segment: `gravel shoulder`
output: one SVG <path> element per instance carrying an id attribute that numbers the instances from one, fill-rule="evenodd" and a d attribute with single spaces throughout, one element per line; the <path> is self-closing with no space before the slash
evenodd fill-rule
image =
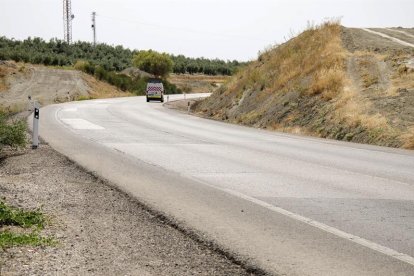
<path id="1" fill-rule="evenodd" d="M 50 225 L 40 232 L 41 234 L 53 237 L 58 241 L 58 245 L 49 247 L 16 247 L 0 251 L 0 275 L 185 275 L 251 275 L 240 265 L 236 264 L 223 255 L 192 239 L 170 224 L 163 218 L 109 184 L 86 172 L 47 145 L 41 145 L 38 150 L 24 150 L 0 161 L 0 188 L 2 199 L 10 205 L 28 209 L 40 208 L 50 219 Z"/>

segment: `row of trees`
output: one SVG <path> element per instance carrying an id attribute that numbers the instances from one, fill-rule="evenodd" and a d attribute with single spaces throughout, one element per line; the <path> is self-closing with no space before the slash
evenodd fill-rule
<path id="1" fill-rule="evenodd" d="M 40 38 L 29 38 L 22 41 L 0 37 L 0 60 L 10 60 L 21 61 L 29 63 L 60 66 L 73 65 L 79 60 L 84 60 L 99 66 L 108 71 L 121 71 L 133 65 L 132 61 L 134 57 L 142 51 L 131 50 L 120 46 L 113 46 L 105 44 L 99 44 L 94 47 L 91 43 L 85 42 L 76 42 L 70 45 L 63 41 L 56 39 L 52 39 L 48 42 Z M 191 73 L 189 74 L 201 73 L 209 75 L 232 75 L 237 69 L 242 64 L 236 61 L 225 61 L 217 59 L 212 60 L 204 58 L 189 58 L 182 55 L 175 56 L 171 54 L 171 58 L 173 62 L 171 70 L 175 73 Z"/>
<path id="2" fill-rule="evenodd" d="M 234 74 L 239 67 L 244 64 L 237 61 L 225 61 L 217 59 L 212 60 L 204 58 L 189 58 L 182 55 L 175 56 L 171 54 L 171 57 L 174 63 L 173 73 L 183 74 L 185 73 L 194 74 L 219 75 L 230 75 Z"/>
<path id="3" fill-rule="evenodd" d="M 48 43 L 40 38 L 31 38 L 21 41 L 0 37 L 0 60 L 5 60 L 9 59 L 17 61 L 22 61 L 35 64 L 56 65 L 61 66 L 72 65 L 78 60 L 87 60 L 99 65 L 110 71 L 120 71 L 130 66 L 133 52 L 120 46 L 115 47 L 104 44 L 100 44 L 95 47 L 90 43 L 86 42 L 77 42 L 70 45 L 63 41 L 56 39 L 51 39 Z"/>
<path id="4" fill-rule="evenodd" d="M 145 95 L 145 91 L 148 79 L 147 77 L 138 76 L 134 77 L 113 71 L 109 71 L 100 65 L 93 64 L 87 61 L 80 60 L 73 66 L 78 70 L 82 71 L 88 74 L 93 76 L 98 79 L 106 82 L 117 87 L 123 91 L 129 91 L 138 95 Z M 165 79 L 162 80 L 165 90 L 167 94 L 179 94 L 183 92 L 173 84 L 169 82 Z M 164 76 L 163 74 L 158 76 Z"/>

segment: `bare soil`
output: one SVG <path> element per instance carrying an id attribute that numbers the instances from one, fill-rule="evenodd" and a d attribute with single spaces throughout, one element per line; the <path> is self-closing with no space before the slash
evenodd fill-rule
<path id="1" fill-rule="evenodd" d="M 7 275 L 218 275 L 251 275 L 241 266 L 235 263 L 222 254 L 191 238 L 172 225 L 163 217 L 147 208 L 107 183 L 84 171 L 75 164 L 56 152 L 47 145 L 42 145 L 38 150 L 27 149 L 0 160 L 0 188 L 2 200 L 12 205 L 27 209 L 39 208 L 50 218 L 50 223 L 40 234 L 54 237 L 58 242 L 58 246 L 42 247 L 17 247 L 0 251 L 0 275 Z"/>
<path id="2" fill-rule="evenodd" d="M 67 69 L 55 69 L 50 67 L 11 62 L 13 61 L 7 61 L 0 64 L 0 85 L 0 102 L 0 108 L 15 113 L 23 111 L 29 108 L 28 96 L 37 101 L 43 106 L 50 104 L 71 101 L 79 99 L 110 97 L 131 96 L 130 93 L 123 92 L 116 88 L 108 84 L 98 81 L 94 78 L 79 71 Z"/>
<path id="3" fill-rule="evenodd" d="M 192 75 L 190 74 L 170 74 L 169 81 L 174 84 L 184 92 L 187 93 L 210 93 L 214 91 L 226 82 L 230 77 L 228 76 L 212 76 L 197 74 Z"/>
<path id="4" fill-rule="evenodd" d="M 398 51 L 411 52 L 411 49 L 398 43 L 382 37 L 375 34 L 369 33 L 362 29 L 356 28 L 343 28 L 342 35 L 342 40 L 345 48 L 351 52 L 360 51 L 385 52 L 394 52 Z"/>
<path id="5" fill-rule="evenodd" d="M 6 66 L 18 68 L 18 72 L 14 71 L 11 75 L 6 76 L 7 90 L 0 93 L 0 103 L 3 108 L 15 111 L 23 111 L 28 105 L 28 96 L 30 96 L 38 101 L 42 105 L 72 100 L 81 95 L 87 96 L 89 88 L 82 79 L 80 72 L 72 70 L 59 70 L 41 66 L 37 66 L 18 64 L 9 61 Z"/>
<path id="6" fill-rule="evenodd" d="M 413 35 L 406 31 L 406 29 L 397 29 L 379 28 L 372 28 L 372 30 L 382 33 L 401 40 L 404 41 L 414 44 L 414 35 Z"/>

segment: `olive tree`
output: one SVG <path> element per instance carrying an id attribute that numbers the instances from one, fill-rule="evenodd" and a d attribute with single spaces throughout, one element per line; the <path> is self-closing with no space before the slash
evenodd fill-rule
<path id="1" fill-rule="evenodd" d="M 146 51 L 140 51 L 135 54 L 133 58 L 133 64 L 141 70 L 145 71 L 158 77 L 166 77 L 173 69 L 173 62 L 171 58 L 168 54 L 164 53 L 159 53 L 152 50 Z"/>

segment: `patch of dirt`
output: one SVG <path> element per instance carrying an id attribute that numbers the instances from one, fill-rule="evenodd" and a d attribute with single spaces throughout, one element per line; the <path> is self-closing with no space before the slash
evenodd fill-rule
<path id="1" fill-rule="evenodd" d="M 129 68 L 127 68 L 122 71 L 121 72 L 121 73 L 129 76 L 134 78 L 138 77 L 140 78 L 144 77 L 153 78 L 154 76 L 148 73 L 137 68 L 131 67 Z"/>
<path id="2" fill-rule="evenodd" d="M 372 28 L 374 31 L 382 33 L 401 40 L 406 42 L 414 44 L 414 36 L 403 29 L 396 29 L 378 28 Z"/>
<path id="3" fill-rule="evenodd" d="M 197 74 L 192 75 L 190 74 L 171 74 L 168 80 L 179 88 L 186 93 L 210 93 L 214 91 L 218 88 L 230 78 L 229 76 L 212 76 Z"/>
<path id="4" fill-rule="evenodd" d="M 82 73 L 82 78 L 83 80 L 89 88 L 88 92 L 90 96 L 83 97 L 83 99 L 101 99 L 106 98 L 125 97 L 136 96 L 136 95 L 129 92 L 123 91 L 105 82 L 100 81 L 95 78 L 92 76 Z M 82 99 L 82 97 L 77 97 L 77 99 Z"/>
<path id="5" fill-rule="evenodd" d="M 30 109 L 30 105 L 28 100 L 28 96 L 37 101 L 43 106 L 50 104 L 71 101 L 79 99 L 105 98 L 127 96 L 131 96 L 131 93 L 124 92 L 106 83 L 97 80 L 93 77 L 79 71 L 64 69 L 55 69 L 50 67 L 11 62 L 10 61 L 0 63 L 0 88 L 3 81 L 3 90 L 0 94 L 0 108 L 12 113 L 18 113 Z"/>
<path id="6" fill-rule="evenodd" d="M 18 247 L 0 251 L 0 275 L 251 275 L 245 269 L 229 260 L 224 256 L 191 239 L 182 232 L 169 225 L 164 219 L 113 187 L 81 169 L 46 145 L 41 145 L 39 149 L 22 151 L 20 155 L 15 155 L 2 160 L 0 164 L 0 188 L 2 199 L 10 205 L 27 209 L 40 208 L 50 219 L 50 224 L 40 234 L 54 237 L 59 244 L 53 247 Z"/>
<path id="7" fill-rule="evenodd" d="M 29 106 L 28 97 L 29 96 L 38 101 L 42 106 L 44 105 L 71 100 L 81 95 L 88 95 L 88 91 L 89 87 L 83 82 L 79 72 L 72 70 L 62 70 L 54 69 L 42 66 L 36 66 L 25 64 L 16 64 L 19 68 L 19 72 L 6 77 L 9 89 L 0 94 L 0 103 L 3 109 L 9 109 L 14 112 L 26 110 Z"/>

